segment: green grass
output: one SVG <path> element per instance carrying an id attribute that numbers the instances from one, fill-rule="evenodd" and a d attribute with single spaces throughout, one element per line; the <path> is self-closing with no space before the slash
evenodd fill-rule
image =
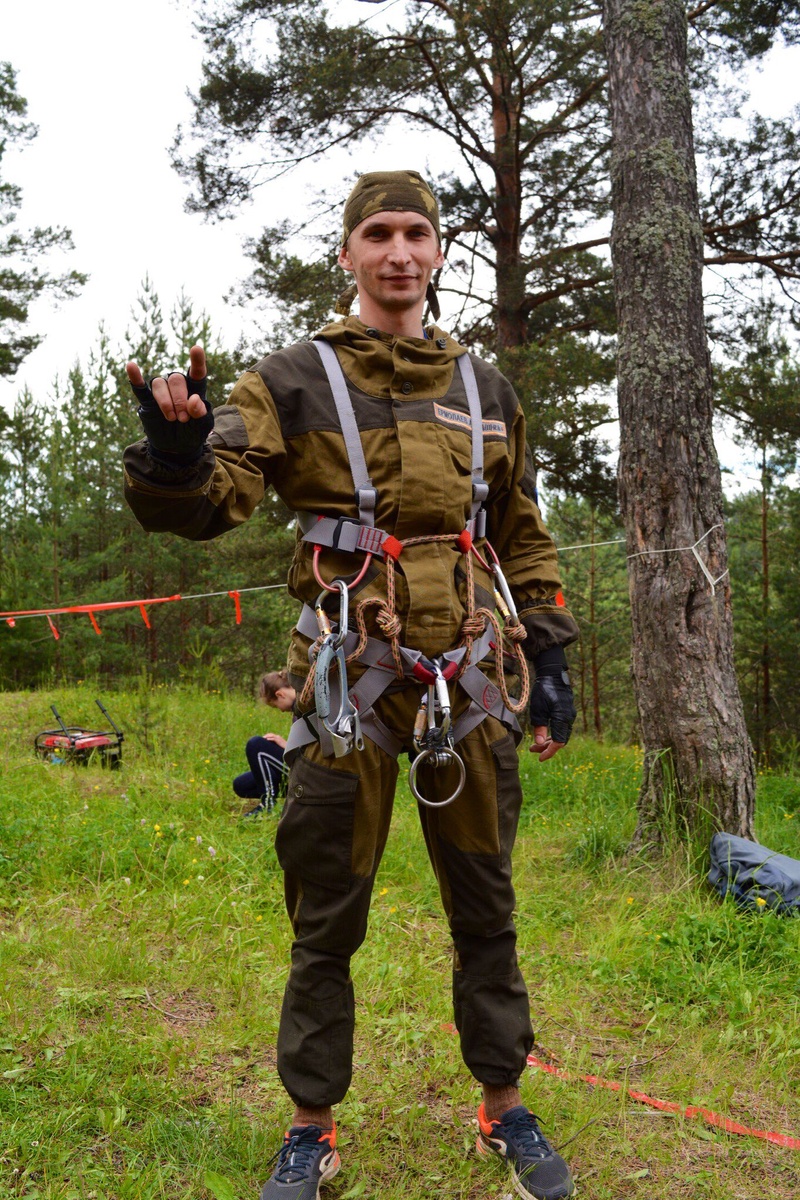
<path id="1" fill-rule="evenodd" d="M 238 697 L 142 684 L 105 700 L 127 735 L 122 771 L 44 765 L 31 754 L 33 734 L 49 724 L 52 699 L 68 722 L 95 722 L 88 688 L 0 696 L 0 1197 L 96 1200 L 255 1200 L 289 1111 L 274 1069 L 274 1043 L 290 943 L 269 818 L 243 823 L 230 789 L 248 735 L 270 727 L 285 732 L 286 719 Z M 524 1095 L 558 1145 L 575 1136 L 567 1151 L 585 1200 L 795 1198 L 800 1192 L 800 1154 L 652 1110 L 575 1078 L 590 1072 L 673 1102 L 703 1104 L 746 1124 L 800 1135 L 799 921 L 741 913 L 712 895 L 704 881 L 705 863 L 679 851 L 658 865 L 622 860 L 635 821 L 637 751 L 578 740 L 550 764 L 521 755 L 526 801 L 515 858 L 521 959 L 531 992 L 539 1055 L 571 1072 L 569 1082 L 530 1069 L 523 1080 Z M 478 1089 L 461 1064 L 451 1025 L 448 940 L 409 792 L 399 787 L 392 833 L 377 884 L 368 941 L 354 964 L 358 1019 L 354 1083 L 338 1113 L 344 1169 L 325 1192 L 326 1200 L 505 1197 L 511 1190 L 506 1172 L 472 1154 Z M 760 779 L 758 836 L 776 849 L 800 858 L 800 780 L 764 774 Z"/>

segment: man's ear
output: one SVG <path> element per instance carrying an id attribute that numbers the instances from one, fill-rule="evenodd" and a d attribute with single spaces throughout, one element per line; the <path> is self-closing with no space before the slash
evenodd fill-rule
<path id="1" fill-rule="evenodd" d="M 444 256 L 441 244 L 439 245 L 436 257 L 434 261 L 434 269 L 438 269 L 444 266 Z"/>
<path id="2" fill-rule="evenodd" d="M 355 270 L 348 250 L 346 243 L 340 250 L 337 261 L 339 266 L 346 271 L 351 273 Z"/>

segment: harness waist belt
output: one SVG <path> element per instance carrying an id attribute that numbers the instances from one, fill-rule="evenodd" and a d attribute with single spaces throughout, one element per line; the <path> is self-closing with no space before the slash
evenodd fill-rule
<path id="1" fill-rule="evenodd" d="M 342 516 L 337 518 L 321 516 L 310 512 L 299 511 L 295 514 L 302 533 L 302 540 L 322 547 L 353 553 L 358 551 L 384 558 L 383 543 L 391 535 L 374 526 L 362 525 L 357 519 Z M 465 528 L 474 540 L 485 537 L 486 512 L 482 509 L 466 522 Z"/>

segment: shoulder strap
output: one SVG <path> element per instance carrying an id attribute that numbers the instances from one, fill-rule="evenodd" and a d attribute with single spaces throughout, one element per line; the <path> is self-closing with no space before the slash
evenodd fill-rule
<path id="1" fill-rule="evenodd" d="M 324 339 L 315 339 L 313 343 L 319 354 L 328 379 L 339 419 L 353 480 L 356 502 L 358 506 L 360 523 L 372 527 L 374 523 L 377 494 L 367 470 L 362 444 L 345 377 L 334 348 Z"/>
<path id="2" fill-rule="evenodd" d="M 465 390 L 470 414 L 472 441 L 472 478 L 473 498 L 470 516 L 474 521 L 488 497 L 489 488 L 483 477 L 483 418 L 478 389 L 473 366 L 469 353 L 463 353 L 457 360 Z M 483 536 L 484 530 L 482 529 L 475 536 Z M 482 522 L 485 526 L 485 512 Z"/>

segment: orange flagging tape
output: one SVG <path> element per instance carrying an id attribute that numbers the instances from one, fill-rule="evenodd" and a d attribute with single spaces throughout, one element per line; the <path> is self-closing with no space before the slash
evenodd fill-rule
<path id="1" fill-rule="evenodd" d="M 172 596 L 157 598 L 148 598 L 144 600 L 130 600 L 94 603 L 70 606 L 0 612 L 0 618 L 14 618 L 24 616 L 48 616 L 69 613 L 82 613 L 90 615 L 94 612 L 110 611 L 142 606 L 180 601 L 183 597 L 177 594 Z"/>
<path id="2" fill-rule="evenodd" d="M 687 1118 L 697 1117 L 712 1125 L 732 1134 L 755 1137 L 785 1148 L 800 1150 L 800 1138 L 770 1131 L 759 1130 L 737 1123 L 712 1110 L 698 1106 L 665 1101 L 658 1099 L 614 1081 L 605 1080 L 594 1075 L 587 1074 L 576 1076 L 581 1080 L 594 1086 L 618 1092 L 623 1091 L 632 1099 L 663 1112 L 675 1113 Z M 537 1068 L 564 1080 L 570 1080 L 574 1077 L 568 1072 L 545 1062 L 531 1054 L 527 1060 L 529 1066 Z"/>
<path id="3" fill-rule="evenodd" d="M 240 626 L 242 618 L 241 609 L 240 592 L 237 590 L 232 590 L 228 592 L 228 596 L 234 600 L 235 608 L 235 623 Z"/>
<path id="4" fill-rule="evenodd" d="M 96 634 L 102 633 L 94 614 L 128 609 L 137 608 L 147 628 L 151 628 L 147 606 L 182 601 L 204 599 L 226 595 L 234 600 L 236 625 L 242 624 L 241 593 L 259 592 L 286 588 L 286 584 L 275 584 L 189 595 L 175 594 L 170 596 L 106 602 L 96 602 L 66 606 L 42 608 L 27 610 L 12 610 L 0 612 L 0 621 L 4 621 L 9 628 L 16 628 L 17 619 L 45 616 L 55 637 L 60 636 L 52 621 L 52 616 L 63 614 L 87 614 Z"/>

